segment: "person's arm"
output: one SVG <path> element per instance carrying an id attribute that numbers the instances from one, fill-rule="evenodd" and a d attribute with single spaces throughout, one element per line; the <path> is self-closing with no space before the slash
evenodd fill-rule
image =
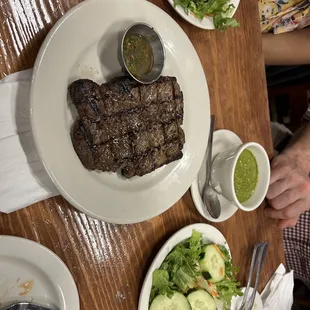
<path id="1" fill-rule="evenodd" d="M 265 65 L 293 65 L 310 64 L 310 28 L 305 28 L 307 29 L 296 30 L 288 33 L 275 35 L 271 33 L 263 34 L 263 48 L 265 60 Z"/>

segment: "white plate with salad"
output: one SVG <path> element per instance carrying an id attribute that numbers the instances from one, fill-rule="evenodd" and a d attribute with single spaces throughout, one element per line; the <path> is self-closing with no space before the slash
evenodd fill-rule
<path id="1" fill-rule="evenodd" d="M 144 281 L 140 295 L 138 310 L 172 310 L 176 309 L 181 310 L 228 310 L 233 296 L 241 296 L 242 293 L 239 287 L 240 283 L 235 278 L 239 268 L 232 265 L 230 250 L 224 236 L 215 227 L 205 224 L 194 224 L 185 227 L 174 234 L 164 245 L 158 253 L 151 265 Z"/>
<path id="2" fill-rule="evenodd" d="M 168 0 L 168 1 L 179 15 L 184 19 L 195 26 L 200 28 L 209 30 L 216 29 L 224 31 L 228 28 L 234 27 L 238 27 L 239 23 L 233 17 L 239 5 L 240 0 Z"/>

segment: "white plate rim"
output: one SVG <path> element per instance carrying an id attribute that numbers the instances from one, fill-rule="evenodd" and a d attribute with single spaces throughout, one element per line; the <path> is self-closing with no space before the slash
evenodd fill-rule
<path id="1" fill-rule="evenodd" d="M 187 15 L 182 7 L 178 5 L 176 8 L 174 5 L 174 0 L 168 0 L 169 3 L 178 14 L 185 20 L 191 24 L 199 28 L 207 30 L 215 30 L 214 26 L 213 19 L 212 17 L 205 17 L 202 21 L 197 18 L 192 14 L 191 15 Z M 233 11 L 231 12 L 230 17 L 234 16 L 238 8 L 240 1 L 241 0 L 231 0 L 231 2 L 235 7 Z"/>
<path id="2" fill-rule="evenodd" d="M 179 230 L 170 237 L 164 244 L 161 248 L 156 255 L 149 268 L 145 277 L 141 290 L 139 299 L 138 310 L 145 310 L 149 308 L 149 298 L 152 285 L 152 275 L 153 271 L 160 267 L 160 266 L 166 257 L 175 246 L 179 243 L 190 237 L 192 233 L 192 229 L 202 233 L 203 237 L 215 243 L 220 244 L 226 247 L 231 255 L 229 247 L 225 237 L 217 228 L 208 224 L 201 223 L 197 223 L 186 226 Z"/>
<path id="3" fill-rule="evenodd" d="M 34 67 L 31 86 L 30 97 L 30 113 L 32 130 L 36 147 L 39 155 L 46 170 L 56 187 L 64 197 L 68 201 L 79 210 L 90 215 L 95 218 L 109 222 L 119 224 L 126 224 L 142 222 L 158 215 L 169 209 L 172 205 L 180 199 L 184 193 L 191 185 L 185 186 L 179 182 L 184 189 L 178 193 L 178 197 L 170 200 L 174 200 L 170 204 L 164 207 L 161 207 L 147 216 L 143 216 L 132 219 L 107 218 L 101 214 L 92 211 L 88 208 L 83 206 L 70 195 L 60 183 L 57 178 L 51 170 L 46 160 L 43 155 L 38 138 L 38 129 L 35 123 L 35 115 L 34 111 L 35 106 L 34 102 L 35 92 L 35 86 L 38 73 L 45 53 L 53 37 L 61 25 L 75 13 L 91 3 L 96 4 L 101 3 L 95 0 L 89 0 L 79 4 L 66 13 L 54 26 L 47 36 L 40 50 Z M 207 81 L 199 58 L 192 44 L 182 29 L 169 15 L 153 4 L 146 1 L 142 2 L 159 11 L 164 13 L 184 35 L 190 44 L 193 54 L 199 62 L 199 71 L 205 85 L 204 93 L 206 98 L 204 100 L 210 102 Z M 206 149 L 206 141 L 204 147 L 203 145 L 204 152 L 195 153 L 195 160 L 192 160 L 191 165 L 192 167 L 191 178 L 188 179 L 191 183 L 195 176 L 198 170 Z M 206 120 L 205 128 L 208 128 L 208 116 L 210 113 L 210 105 L 205 104 L 203 108 L 205 112 Z M 202 140 L 205 141 L 208 133 L 203 130 L 201 134 Z M 140 5 L 142 4 L 141 0 L 132 0 Z"/>
<path id="4" fill-rule="evenodd" d="M 16 236 L 4 235 L 0 235 L 0 242 L 2 250 L 6 243 L 12 245 L 12 243 L 21 244 L 25 244 L 26 247 L 29 248 L 29 253 L 33 254 L 38 252 L 38 251 L 42 253 L 42 255 L 47 256 L 52 260 L 53 264 L 57 265 L 58 267 L 62 269 L 64 277 L 66 277 L 66 281 L 70 282 L 71 290 L 73 290 L 73 295 L 69 296 L 64 293 L 68 287 L 61 287 L 56 283 L 58 287 L 61 291 L 63 298 L 64 298 L 66 307 L 62 310 L 69 310 L 73 309 L 78 310 L 80 309 L 80 303 L 79 296 L 76 284 L 71 273 L 65 263 L 52 251 L 48 248 L 43 245 L 32 240 Z M 13 256 L 27 261 L 26 257 L 28 253 L 22 252 L 20 256 Z M 48 269 L 46 272 L 48 276 Z M 31 247 L 33 252 L 30 251 Z M 70 296 L 69 302 L 67 301 Z M 34 264 L 36 263 L 30 260 Z M 5 243 L 3 246 L 3 242 Z M 1 258 L 1 252 L 0 255 Z"/>

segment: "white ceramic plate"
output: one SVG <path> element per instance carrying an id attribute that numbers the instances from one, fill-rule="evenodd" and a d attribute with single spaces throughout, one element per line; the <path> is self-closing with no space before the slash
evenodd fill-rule
<path id="1" fill-rule="evenodd" d="M 57 309 L 62 310 L 80 310 L 78 292 L 74 281 L 71 274 L 66 266 L 58 256 L 44 246 L 29 240 L 21 238 L 9 236 L 0 236 L 0 308 L 11 302 L 18 301 L 30 301 L 48 306 L 53 306 Z M 29 287 L 32 285 L 32 289 L 26 294 L 27 290 L 24 289 L 25 285 Z"/>
<path id="2" fill-rule="evenodd" d="M 225 238 L 219 230 L 212 226 L 207 224 L 199 224 L 190 225 L 183 228 L 177 232 L 165 243 L 156 256 L 151 265 L 146 275 L 142 288 L 140 295 L 139 301 L 138 310 L 147 310 L 149 306 L 149 299 L 152 286 L 152 274 L 154 270 L 158 269 L 166 257 L 177 244 L 183 241 L 191 236 L 193 229 L 201 232 L 206 243 L 210 243 L 212 242 L 218 244 L 223 245 L 230 251 L 227 243 Z"/>
<path id="3" fill-rule="evenodd" d="M 170 4 L 179 15 L 188 22 L 197 27 L 204 29 L 210 30 L 214 29 L 213 17 L 207 17 L 203 18 L 203 20 L 198 19 L 193 13 L 189 13 L 189 15 L 186 14 L 183 8 L 179 5 L 175 7 L 174 4 L 174 0 L 167 0 Z M 229 17 L 233 17 L 239 5 L 240 0 L 231 0 L 231 4 L 233 4 L 235 8 L 234 9 L 229 16 Z"/>
<path id="4" fill-rule="evenodd" d="M 40 51 L 35 65 L 31 91 L 31 122 L 37 149 L 46 169 L 56 186 L 64 197 L 78 209 L 95 217 L 109 222 L 125 224 L 139 222 L 157 216 L 173 205 L 184 193 L 189 188 L 199 169 L 205 152 L 209 128 L 210 107 L 208 89 L 203 69 L 195 49 L 186 35 L 174 20 L 162 10 L 147 1 L 135 0 L 126 1 L 122 0 L 102 1 L 87 1 L 78 5 L 65 15 L 54 27 L 47 37 Z M 119 39 L 128 26 L 137 21 L 145 22 L 153 26 L 161 36 L 165 45 L 167 57 L 163 74 L 176 76 L 184 94 L 184 127 L 186 141 L 183 151 L 184 155 L 182 159 L 158 169 L 154 172 L 142 177 L 136 177 L 129 180 L 121 179 L 117 174 L 90 172 L 84 168 L 73 148 L 70 136 L 71 125 L 76 116 L 72 106 L 67 104 L 67 88 L 69 83 L 78 78 L 90 78 L 98 82 L 102 82 L 119 73 L 121 69 L 117 59 Z"/>
<path id="5" fill-rule="evenodd" d="M 218 195 L 221 206 L 221 216 L 217 219 L 212 218 L 210 214 L 204 209 L 204 205 L 201 197 L 202 191 L 206 181 L 206 157 L 203 161 L 197 177 L 194 181 L 191 187 L 191 194 L 196 208 L 201 215 L 206 219 L 212 222 L 221 222 L 225 221 L 235 214 L 238 208 L 224 197 L 223 195 Z M 236 134 L 231 131 L 227 130 L 219 130 L 214 132 L 213 142 L 212 157 L 212 161 L 220 153 L 234 147 L 242 144 L 241 140 Z"/>

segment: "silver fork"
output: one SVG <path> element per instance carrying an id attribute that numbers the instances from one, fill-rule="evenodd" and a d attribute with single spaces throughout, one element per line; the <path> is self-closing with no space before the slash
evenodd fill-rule
<path id="1" fill-rule="evenodd" d="M 262 268 L 269 245 L 268 241 L 263 243 L 257 243 L 255 246 L 253 253 L 252 258 L 247 286 L 245 291 L 242 303 L 239 309 L 240 310 L 252 310 L 254 303 L 259 282 L 259 280 Z M 252 293 L 249 299 L 248 298 L 248 294 L 250 286 L 252 281 L 253 273 L 254 272 L 256 265 L 257 267 L 256 276 L 254 288 Z"/>

